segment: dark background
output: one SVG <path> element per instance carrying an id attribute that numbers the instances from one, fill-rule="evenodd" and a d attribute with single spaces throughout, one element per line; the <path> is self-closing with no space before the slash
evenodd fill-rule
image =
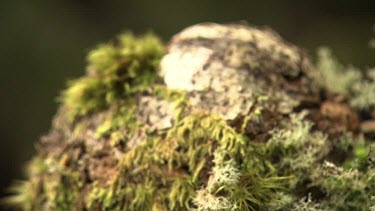
<path id="1" fill-rule="evenodd" d="M 375 2 L 341 0 L 333 1 L 322 0 L 308 1 L 294 0 L 274 1 L 264 0 L 260 1 L 220 0 L 108 0 L 70 0 L 40 1 L 36 0 L 14 1 L 0 0 L 0 176 L 0 192 L 3 197 L 5 189 L 13 180 L 22 179 L 22 166 L 35 152 L 32 144 L 43 134 L 48 132 L 51 120 L 58 106 L 55 99 L 65 86 L 66 80 L 84 74 L 86 53 L 98 43 L 107 41 L 124 30 L 131 30 L 137 33 L 142 33 L 151 30 L 158 34 L 166 41 L 174 34 L 189 25 L 201 22 L 235 22 L 243 20 L 256 25 L 268 25 L 278 32 L 286 39 L 307 49 L 311 55 L 315 55 L 316 48 L 322 45 L 330 46 L 342 62 L 363 68 L 374 66 L 375 51 L 368 47 L 369 40 L 374 37 L 373 26 L 375 22 Z"/>

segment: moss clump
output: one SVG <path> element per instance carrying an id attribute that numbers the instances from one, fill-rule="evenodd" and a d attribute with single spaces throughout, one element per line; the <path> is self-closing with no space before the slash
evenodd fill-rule
<path id="1" fill-rule="evenodd" d="M 360 121 L 373 110 L 373 103 L 370 94 L 351 85 L 366 81 L 371 88 L 375 79 L 367 78 L 351 70 L 341 73 L 344 68 L 326 51 L 322 51 L 317 67 L 319 71 L 313 74 L 308 60 L 297 47 L 286 43 L 272 31 L 236 25 L 202 24 L 191 28 L 175 37 L 169 47 L 169 55 L 164 56 L 163 62 L 168 71 L 159 71 L 159 63 L 165 51 L 162 43 L 152 35 L 137 37 L 131 34 L 121 35 L 116 42 L 99 46 L 88 55 L 87 75 L 71 82 L 60 98 L 62 106 L 54 121 L 52 131 L 37 143 L 38 154 L 28 166 L 28 179 L 15 185 L 12 190 L 15 195 L 7 199 L 8 203 L 14 204 L 25 210 L 309 210 L 367 210 L 374 205 L 372 198 L 375 194 L 375 159 L 372 148 L 371 135 L 362 132 L 356 127 L 349 127 L 335 120 L 337 114 L 345 124 L 349 121 L 340 114 L 345 113 Z M 165 74 L 166 84 L 158 77 Z M 351 109 L 350 105 L 354 105 L 359 113 Z M 177 82 L 191 79 L 182 85 Z M 171 81 L 171 75 L 177 77 L 175 81 Z M 338 99 L 342 94 L 348 98 Z M 273 67 L 282 67 L 280 72 Z M 319 76 L 325 78 L 321 84 Z M 180 86 L 189 88 L 174 89 Z M 259 44 L 255 38 L 262 39 Z M 224 30 L 228 36 L 222 36 Z M 333 87 L 331 81 L 337 81 Z"/>
<path id="2" fill-rule="evenodd" d="M 132 210 L 144 209 L 149 210 L 154 207 L 163 207 L 163 210 L 176 210 L 204 206 L 210 209 L 220 205 L 212 203 L 207 203 L 207 197 L 217 198 L 219 200 L 226 198 L 227 202 L 226 206 L 242 209 L 257 210 L 272 200 L 275 191 L 285 187 L 287 178 L 277 176 L 271 164 L 257 152 L 251 142 L 232 128 L 221 118 L 205 112 L 197 112 L 185 117 L 166 133 L 155 136 L 151 134 L 147 142 L 128 152 L 122 158 L 119 165 L 120 170 L 110 188 L 93 191 L 95 192 L 89 204 L 101 203 L 104 210 L 114 210 L 126 208 Z M 132 198 L 126 206 L 115 199 L 122 200 L 125 198 Z M 207 188 L 199 189 L 207 183 Z M 205 197 L 198 197 L 206 192 Z"/>
<path id="3" fill-rule="evenodd" d="M 150 34 L 137 38 L 129 32 L 118 37 L 115 43 L 103 44 L 96 49 L 91 51 L 88 56 L 88 67 L 86 76 L 69 82 L 69 88 L 64 91 L 60 99 L 67 107 L 68 115 L 72 118 L 79 116 L 83 116 L 90 113 L 104 109 L 116 102 L 116 99 L 129 97 L 136 93 L 147 89 L 149 85 L 155 82 L 157 76 L 156 71 L 159 61 L 164 53 L 164 49 L 159 40 L 154 36 Z"/>
<path id="4" fill-rule="evenodd" d="M 14 194 L 14 195 L 6 199 L 6 203 L 14 206 L 17 208 L 25 210 L 43 210 L 43 203 L 45 199 L 45 195 L 42 193 L 40 183 L 41 185 L 41 179 L 40 177 L 41 173 L 46 171 L 47 167 L 43 161 L 40 157 L 36 157 L 28 163 L 27 168 L 25 174 L 31 179 L 24 181 L 17 181 L 9 190 L 10 193 Z"/>

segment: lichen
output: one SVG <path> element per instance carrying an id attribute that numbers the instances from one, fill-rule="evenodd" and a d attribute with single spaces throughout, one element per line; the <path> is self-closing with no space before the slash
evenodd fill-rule
<path id="1" fill-rule="evenodd" d="M 353 84 L 357 83 L 361 78 L 361 74 L 359 70 L 352 66 L 346 67 L 339 62 L 332 54 L 331 50 L 328 48 L 320 48 L 318 52 L 318 61 L 317 68 L 319 71 L 320 76 L 319 77 L 322 85 L 332 92 L 337 93 L 344 94 L 348 94 Z"/>
<path id="2" fill-rule="evenodd" d="M 293 113 L 290 117 L 290 120 L 284 128 L 271 131 L 272 136 L 267 143 L 267 150 L 269 150 L 270 156 L 277 161 L 277 168 L 284 174 L 290 174 L 295 176 L 295 182 L 299 182 L 305 180 L 308 176 L 314 165 L 319 165 L 320 161 L 327 155 L 331 147 L 325 136 L 319 132 L 311 132 L 312 126 L 311 122 L 304 120 L 305 113 L 297 115 Z"/>
<path id="3" fill-rule="evenodd" d="M 317 169 L 313 176 L 313 184 L 318 186 L 322 188 L 327 195 L 324 201 L 320 202 L 326 207 L 329 208 L 333 208 L 339 210 L 366 210 L 374 204 L 371 200 L 371 197 L 374 193 L 375 172 L 372 170 L 365 171 L 361 171 L 356 169 L 344 169 L 333 164 L 329 162 L 325 162 L 322 167 Z"/>
<path id="4" fill-rule="evenodd" d="M 169 46 L 168 53 L 162 58 L 160 74 L 168 88 L 186 90 L 188 94 L 192 107 L 211 111 L 228 119 L 233 119 L 239 115 L 246 115 L 253 102 L 260 96 L 271 96 L 275 101 L 279 101 L 279 112 L 288 113 L 299 104 L 302 96 L 308 94 L 313 96 L 318 94 L 311 83 L 305 83 L 310 77 L 311 66 L 303 51 L 281 39 L 277 34 L 268 29 L 260 29 L 243 25 L 231 25 L 225 26 L 207 23 L 189 27 L 173 37 Z M 296 87 L 291 85 L 291 80 Z M 177 66 L 179 70 L 175 71 Z"/>
<path id="5" fill-rule="evenodd" d="M 331 92 L 337 94 L 342 94 L 350 97 L 350 105 L 359 110 L 369 110 L 374 109 L 375 105 L 375 95 L 374 97 L 375 89 L 375 83 L 374 70 L 362 71 L 355 67 L 351 66 L 346 67 L 339 62 L 338 59 L 333 56 L 331 50 L 328 48 L 321 48 L 318 52 L 318 61 L 317 68 L 318 70 L 316 76 L 320 84 Z M 361 72 L 365 72 L 364 74 Z"/>
<path id="6" fill-rule="evenodd" d="M 311 194 L 310 194 L 306 197 L 304 197 L 300 199 L 297 203 L 294 203 L 292 208 L 291 209 L 291 210 L 306 211 L 324 211 L 324 210 L 320 204 L 312 201 L 311 196 Z"/>
<path id="7" fill-rule="evenodd" d="M 360 82 L 354 84 L 353 87 L 353 91 L 354 95 L 350 102 L 352 106 L 358 108 L 362 110 L 373 110 L 375 107 L 375 69 L 369 69 L 371 70 L 367 71 L 367 76 L 368 74 L 367 80 L 363 80 Z"/>

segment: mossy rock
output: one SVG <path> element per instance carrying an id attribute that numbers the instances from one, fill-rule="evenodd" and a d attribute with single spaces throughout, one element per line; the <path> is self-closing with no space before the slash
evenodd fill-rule
<path id="1" fill-rule="evenodd" d="M 375 89 L 375 80 L 342 67 L 325 49 L 320 55 L 319 60 L 315 66 L 303 50 L 283 40 L 278 34 L 267 28 L 260 28 L 237 24 L 219 25 L 210 22 L 189 27 L 174 37 L 166 48 L 155 35 L 135 36 L 128 32 L 114 41 L 100 46 L 89 53 L 87 75 L 70 82 L 60 98 L 61 107 L 53 122 L 52 130 L 37 143 L 38 152 L 27 167 L 28 178 L 11 188 L 16 193 L 6 201 L 25 210 L 368 210 L 372 205 L 371 197 L 375 194 L 375 174 L 371 150 L 373 111 L 375 101 L 358 87 L 365 83 L 368 90 Z M 363 130 L 363 125 L 371 126 Z"/>

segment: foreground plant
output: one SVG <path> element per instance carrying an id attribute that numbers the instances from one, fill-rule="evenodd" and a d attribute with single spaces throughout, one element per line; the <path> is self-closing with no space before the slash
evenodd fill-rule
<path id="1" fill-rule="evenodd" d="M 374 96 L 375 78 L 370 70 L 367 75 L 342 66 L 327 49 L 320 51 L 317 65 L 313 65 L 305 53 L 297 47 L 284 41 L 274 31 L 241 25 L 222 25 L 206 23 L 189 27 L 174 37 L 167 48 L 153 35 L 138 37 L 128 33 L 120 36 L 116 41 L 100 46 L 89 53 L 87 75 L 68 83 L 68 88 L 60 95 L 61 107 L 54 120 L 51 132 L 40 140 L 37 145 L 38 153 L 29 164 L 27 169 L 28 179 L 12 186 L 14 194 L 7 202 L 27 210 L 368 210 L 373 204 L 372 198 L 375 194 L 375 173 L 371 139 L 374 134 Z"/>

